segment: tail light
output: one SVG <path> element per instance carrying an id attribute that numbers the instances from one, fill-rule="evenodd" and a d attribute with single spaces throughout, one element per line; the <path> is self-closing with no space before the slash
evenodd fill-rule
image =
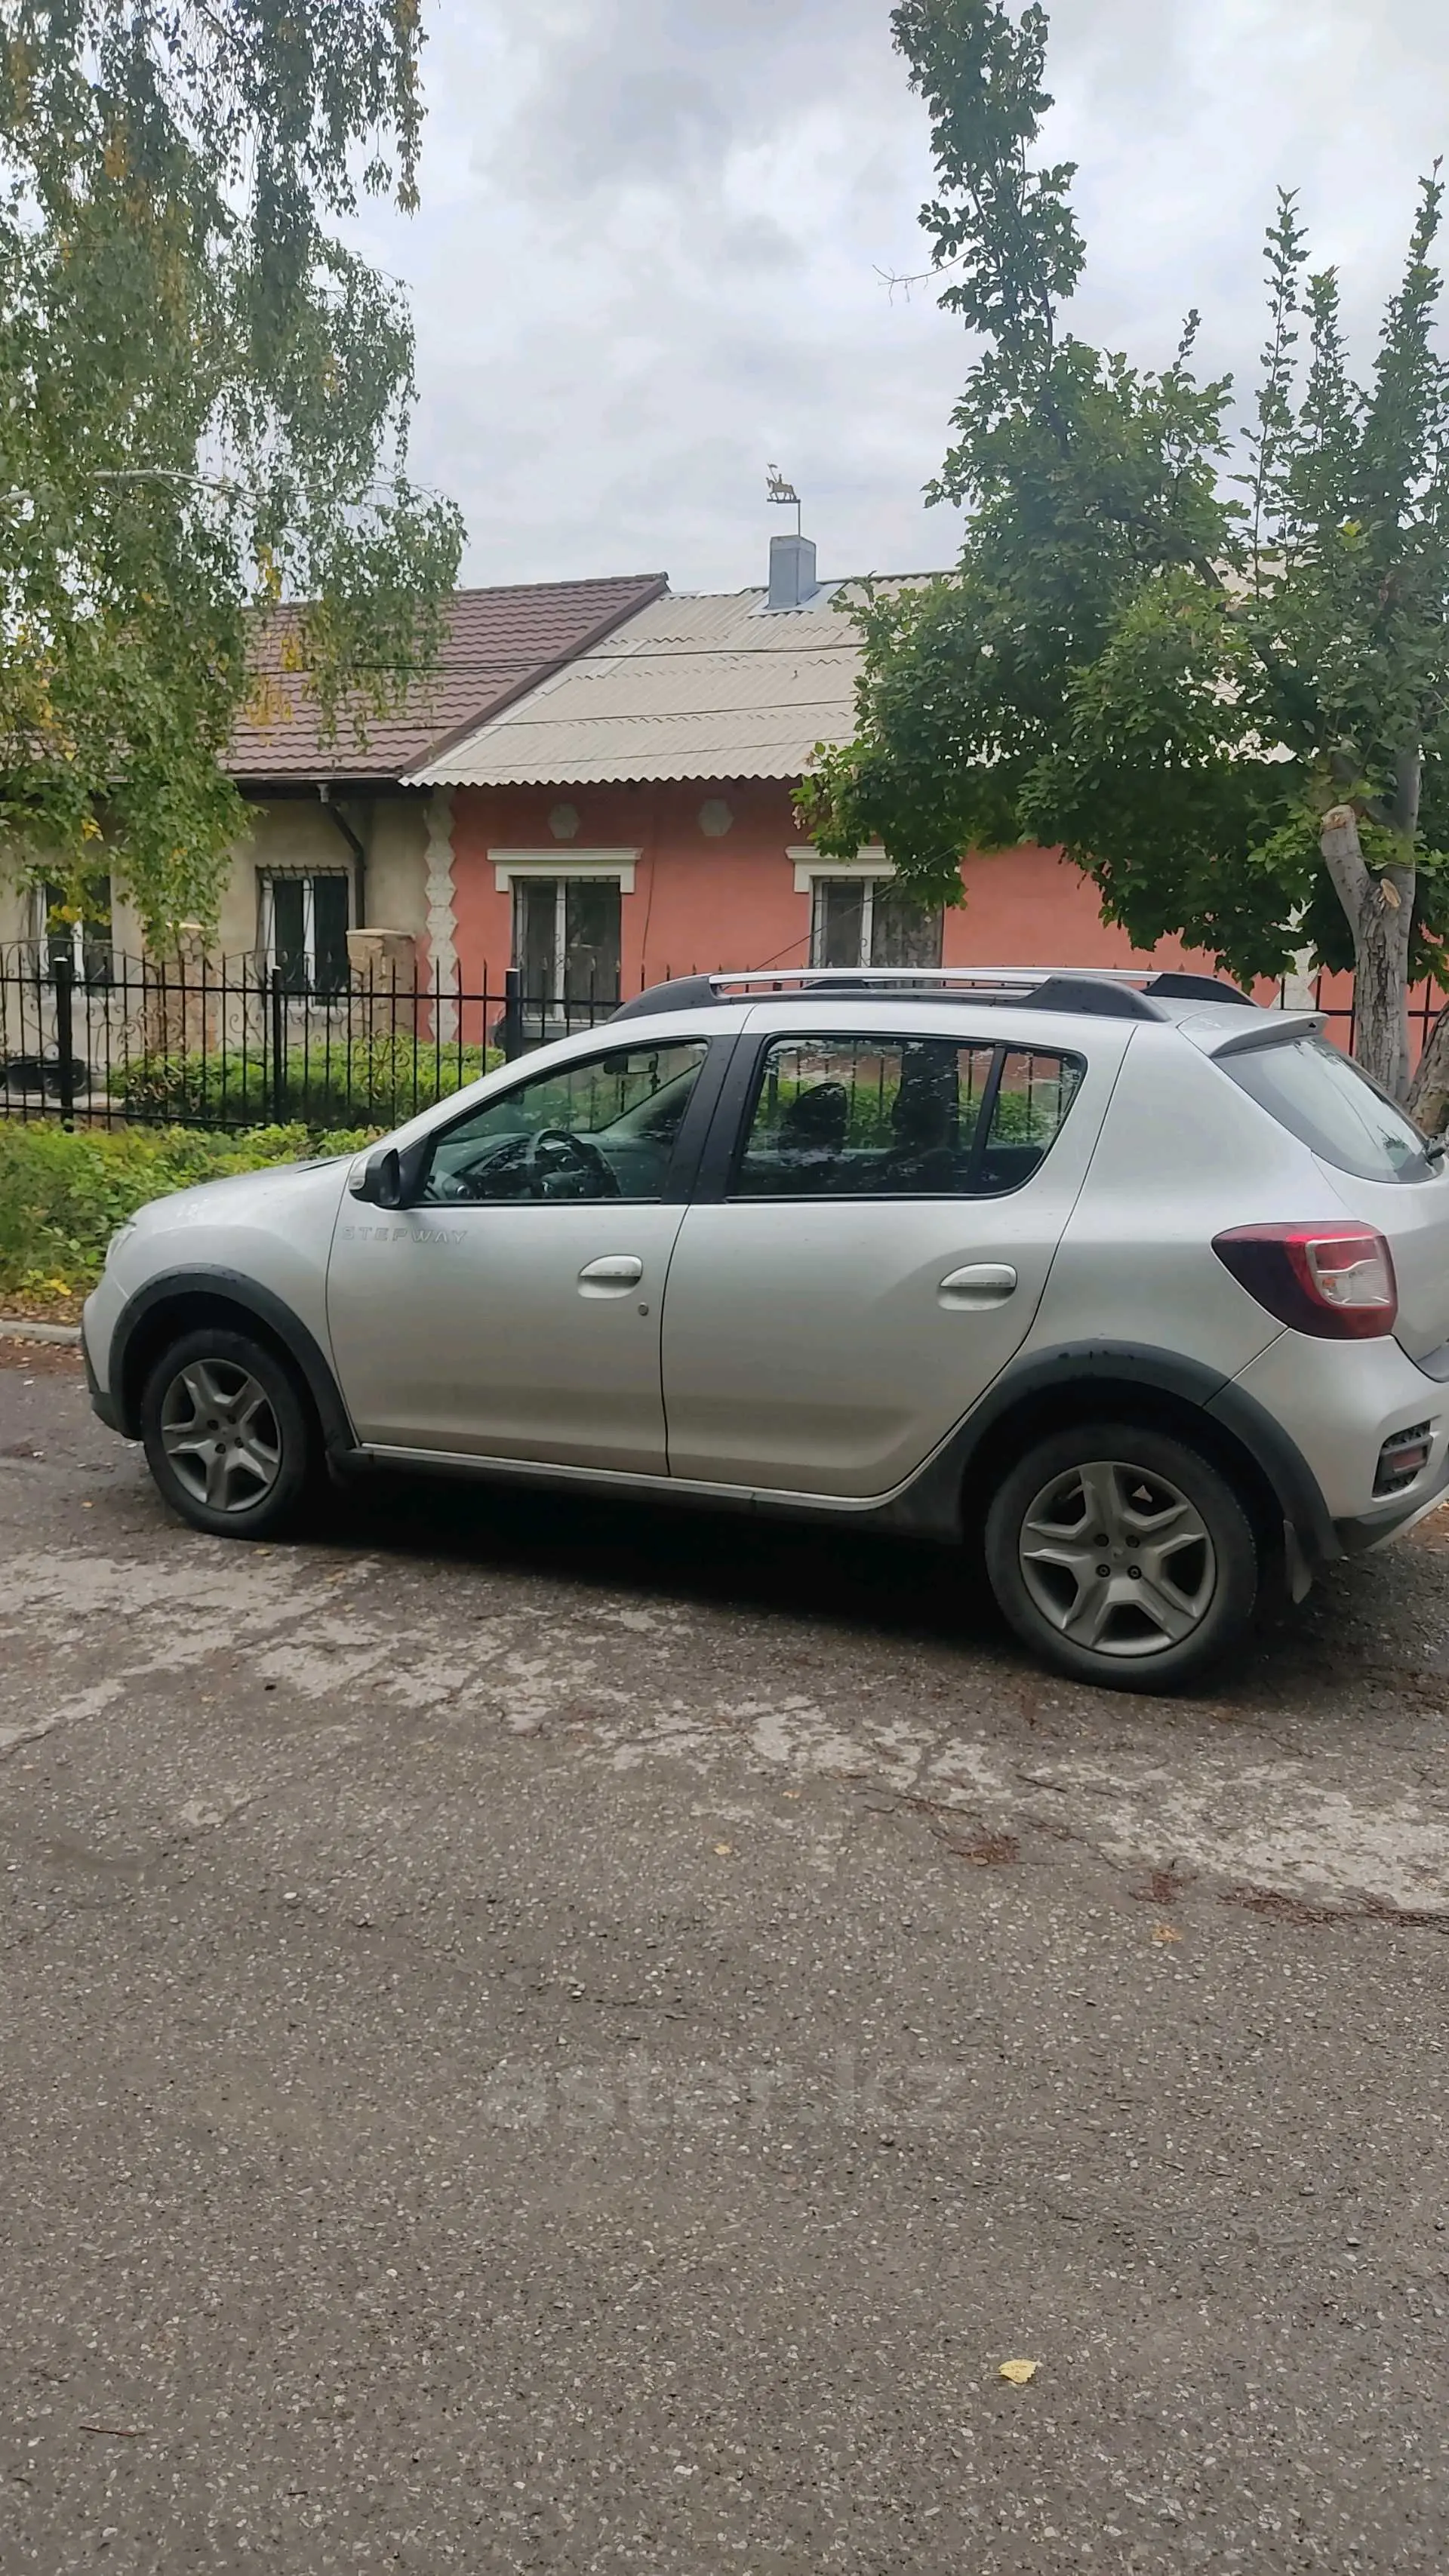
<path id="1" fill-rule="evenodd" d="M 1241 1227 L 1216 1236 L 1213 1247 L 1221 1261 L 1258 1302 L 1287 1326 L 1315 1337 L 1357 1339 L 1391 1335 L 1397 1318 L 1397 1290 L 1391 1254 L 1385 1238 L 1369 1225 L 1347 1220 L 1335 1224 L 1273 1223 Z"/>

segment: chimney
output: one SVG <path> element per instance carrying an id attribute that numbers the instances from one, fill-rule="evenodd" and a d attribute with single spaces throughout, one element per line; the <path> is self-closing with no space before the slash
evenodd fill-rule
<path id="1" fill-rule="evenodd" d="M 773 536 L 770 546 L 768 608 L 772 610 L 796 609 L 806 603 L 818 589 L 815 543 L 796 533 Z"/>

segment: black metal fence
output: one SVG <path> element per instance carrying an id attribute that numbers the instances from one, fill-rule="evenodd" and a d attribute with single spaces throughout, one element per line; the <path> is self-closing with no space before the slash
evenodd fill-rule
<path id="1" fill-rule="evenodd" d="M 621 997 L 613 990 L 553 995 L 525 992 L 520 969 L 471 984 L 460 975 L 419 982 L 391 970 L 323 984 L 251 957 L 181 967 L 104 952 L 79 960 L 32 945 L 0 951 L 0 1117 L 91 1125 L 181 1125 L 212 1130 L 298 1124 L 314 1134 L 392 1127 L 501 1063 L 555 1038 L 606 1021 Z M 1353 1006 L 1323 999 L 1327 977 L 1311 988 L 1336 1044 L 1352 1051 Z M 1411 1034 L 1422 1047 L 1443 1003 L 1435 989 L 1425 985 L 1411 999 Z"/>
<path id="2" fill-rule="evenodd" d="M 178 1125 L 217 1130 L 296 1124 L 316 1133 L 390 1127 L 464 1086 L 493 1065 L 608 1018 L 620 998 L 611 990 L 550 996 L 525 992 L 520 970 L 508 969 L 498 983 L 442 977 L 419 983 L 390 971 L 319 985 L 249 957 L 179 968 L 115 955 L 91 975 L 33 949 L 0 952 L 0 1117 L 89 1125 Z"/>

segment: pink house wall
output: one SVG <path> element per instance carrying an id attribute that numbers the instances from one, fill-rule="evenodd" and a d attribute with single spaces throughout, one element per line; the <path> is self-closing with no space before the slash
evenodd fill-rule
<path id="1" fill-rule="evenodd" d="M 811 897 L 796 890 L 791 848 L 804 844 L 787 789 L 771 781 L 625 784 L 583 788 L 459 789 L 453 817 L 455 944 L 464 983 L 495 982 L 511 959 L 511 898 L 496 886 L 495 863 L 509 852 L 556 851 L 564 868 L 572 851 L 638 851 L 633 892 L 622 903 L 622 976 L 626 993 L 669 974 L 808 962 Z M 1146 962 L 1119 930 L 1102 923 L 1094 891 L 1082 873 L 1050 851 L 1027 847 L 972 857 L 964 864 L 966 904 L 945 914 L 944 963 L 1118 965 Z M 730 829 L 714 837 L 700 824 L 701 809 L 721 802 L 731 810 Z M 567 839 L 556 838 L 548 819 L 563 804 L 578 813 L 578 829 Z M 1203 963 L 1174 941 L 1162 943 L 1154 958 L 1162 966 Z"/>
<path id="2" fill-rule="evenodd" d="M 496 886 L 495 861 L 510 851 L 556 851 L 563 867 L 572 851 L 638 851 L 633 892 L 621 902 L 622 982 L 626 996 L 666 976 L 717 969 L 799 965 L 809 961 L 810 895 L 796 891 L 791 848 L 804 845 L 786 786 L 765 780 L 457 790 L 453 818 L 455 945 L 464 988 L 499 988 L 511 955 L 511 896 Z M 1124 932 L 1102 920 L 1091 881 L 1052 850 L 1028 846 L 968 857 L 963 866 L 966 903 L 945 913 L 943 960 L 949 965 L 1147 966 L 1213 973 L 1213 961 L 1170 938 L 1149 953 L 1134 950 Z M 1323 979 L 1322 1006 L 1343 1016 L 1330 1022 L 1331 1035 L 1346 1044 L 1352 979 L 1336 975 Z M 702 810 L 721 803 L 730 809 L 730 829 L 714 836 L 702 827 Z M 549 823 L 562 805 L 578 813 L 578 831 L 558 839 Z M 1422 1021 L 1416 1017 L 1412 1036 L 1417 1057 Z M 1416 1013 L 1430 999 L 1416 994 Z"/>

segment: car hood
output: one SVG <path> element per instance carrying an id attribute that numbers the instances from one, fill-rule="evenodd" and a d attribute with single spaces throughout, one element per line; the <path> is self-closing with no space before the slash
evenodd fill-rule
<path id="1" fill-rule="evenodd" d="M 144 1204 L 132 1221 L 137 1227 L 150 1231 L 259 1219 L 264 1222 L 284 1221 L 283 1211 L 306 1199 L 336 1196 L 354 1156 L 344 1155 L 273 1165 L 192 1185 Z"/>

